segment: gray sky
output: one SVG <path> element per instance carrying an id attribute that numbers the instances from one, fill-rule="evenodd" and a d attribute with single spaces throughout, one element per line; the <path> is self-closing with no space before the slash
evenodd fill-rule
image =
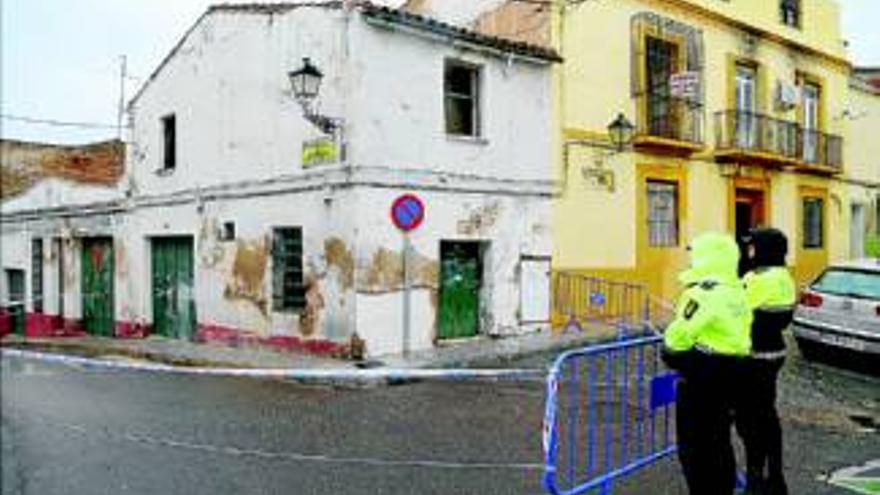
<path id="1" fill-rule="evenodd" d="M 128 97 L 135 91 L 184 32 L 213 0 L 1 0 L 2 4 L 2 87 L 2 113 L 6 115 L 68 121 L 115 124 L 119 94 L 119 56 L 125 52 L 132 77 L 126 83 Z M 856 65 L 880 65 L 880 0 L 838 0 L 843 7 L 843 26 Z M 86 129 L 42 125 L 2 119 L 2 137 L 42 141 L 74 143 L 115 136 L 115 130 L 108 128 Z"/>

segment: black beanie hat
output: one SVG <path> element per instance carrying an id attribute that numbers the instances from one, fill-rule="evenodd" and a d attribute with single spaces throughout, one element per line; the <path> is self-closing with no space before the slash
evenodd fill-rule
<path id="1" fill-rule="evenodd" d="M 748 243 L 754 247 L 754 256 L 750 264 L 755 268 L 782 266 L 786 266 L 786 258 L 788 251 L 788 240 L 784 233 L 777 229 L 773 228 L 755 228 L 750 230 Z"/>

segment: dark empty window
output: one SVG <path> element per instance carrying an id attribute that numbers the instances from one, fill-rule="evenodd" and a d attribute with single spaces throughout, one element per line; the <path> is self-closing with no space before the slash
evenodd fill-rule
<path id="1" fill-rule="evenodd" d="M 813 249 L 821 249 L 824 245 L 824 201 L 820 198 L 803 198 L 803 244 L 804 248 Z"/>
<path id="2" fill-rule="evenodd" d="M 479 95 L 480 75 L 479 68 L 455 62 L 446 62 L 444 84 L 446 134 L 464 136 L 479 137 L 481 133 L 480 124 L 480 106 Z"/>
<path id="3" fill-rule="evenodd" d="M 305 305 L 305 290 L 303 278 L 303 262 L 302 229 L 294 227 L 282 227 L 273 229 L 272 259 L 273 267 L 273 309 L 280 312 L 301 310 Z"/>
<path id="4" fill-rule="evenodd" d="M 172 170 L 176 168 L 176 118 L 174 114 L 162 117 L 163 147 L 162 169 L 166 170 Z"/>
<path id="5" fill-rule="evenodd" d="M 780 4 L 782 21 L 786 25 L 794 27 L 800 27 L 800 0 L 781 0 Z"/>
<path id="6" fill-rule="evenodd" d="M 678 183 L 670 182 L 649 180 L 647 184 L 648 236 L 648 244 L 652 247 L 676 247 L 679 243 L 679 216 Z"/>
<path id="7" fill-rule="evenodd" d="M 31 256 L 32 262 L 31 280 L 33 313 L 43 313 L 43 243 L 42 239 L 33 239 Z"/>
<path id="8" fill-rule="evenodd" d="M 235 240 L 236 236 L 236 227 L 235 222 L 229 221 L 223 223 L 222 227 L 221 236 L 221 240 L 226 241 L 230 241 Z"/>

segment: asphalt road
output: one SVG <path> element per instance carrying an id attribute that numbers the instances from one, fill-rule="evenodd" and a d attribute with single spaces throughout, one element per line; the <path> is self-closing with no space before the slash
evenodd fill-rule
<path id="1" fill-rule="evenodd" d="M 540 494 L 541 435 L 544 392 L 542 383 L 423 383 L 371 389 L 342 390 L 272 381 L 99 372 L 4 358 L 2 373 L 2 494 L 90 494 Z M 816 479 L 825 473 L 880 457 L 880 434 L 871 431 L 869 418 L 880 418 L 880 379 L 792 359 L 785 370 L 780 390 L 785 419 L 787 458 L 793 494 L 847 494 Z M 674 458 L 648 470 L 614 491 L 621 494 L 673 494 L 684 493 Z M 512 364 L 526 366 L 543 366 L 549 357 L 544 356 Z"/>

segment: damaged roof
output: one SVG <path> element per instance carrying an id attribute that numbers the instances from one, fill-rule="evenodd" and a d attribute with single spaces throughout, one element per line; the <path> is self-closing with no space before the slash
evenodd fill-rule
<path id="1" fill-rule="evenodd" d="M 112 186 L 118 183 L 124 172 L 124 145 L 122 141 L 112 140 L 77 146 L 56 145 L 4 139 L 0 141 L 0 198 L 5 200 L 22 194 L 42 180 L 51 177 L 63 179 L 78 183 L 105 186 Z"/>
<path id="2" fill-rule="evenodd" d="M 367 2 L 363 2 L 360 7 L 365 17 L 380 20 L 410 28 L 417 29 L 453 39 L 488 47 L 499 51 L 552 62 L 561 62 L 562 58 L 555 50 L 542 46 L 481 33 L 476 31 L 403 10 L 374 4 Z"/>

